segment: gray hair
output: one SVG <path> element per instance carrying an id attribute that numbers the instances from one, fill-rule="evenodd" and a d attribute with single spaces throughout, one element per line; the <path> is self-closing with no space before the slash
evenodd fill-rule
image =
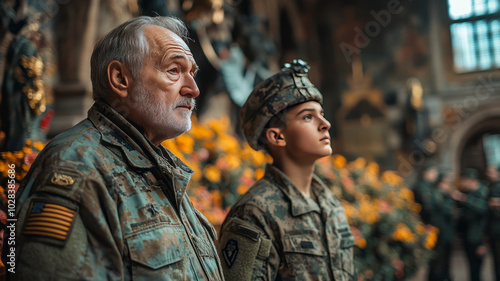
<path id="1" fill-rule="evenodd" d="M 111 90 L 107 76 L 107 68 L 110 62 L 114 60 L 120 61 L 130 70 L 133 77 L 137 77 L 142 69 L 143 64 L 143 60 L 149 50 L 149 45 L 142 28 L 147 25 L 156 25 L 167 29 L 173 32 L 181 38 L 187 43 L 190 38 L 188 36 L 188 29 L 182 21 L 173 17 L 156 17 L 140 16 L 129 20 L 119 26 L 100 39 L 95 46 L 91 58 L 91 76 L 93 95 L 94 100 L 104 97 L 109 94 Z"/>

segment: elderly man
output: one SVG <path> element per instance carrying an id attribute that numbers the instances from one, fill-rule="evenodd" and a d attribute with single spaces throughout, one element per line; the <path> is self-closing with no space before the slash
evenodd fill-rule
<path id="1" fill-rule="evenodd" d="M 160 144 L 164 140 L 178 136 L 190 129 L 190 119 L 199 91 L 194 79 L 197 66 L 187 43 L 187 30 L 180 20 L 164 17 L 138 17 L 130 20 L 110 32 L 96 44 L 91 60 L 91 75 L 95 103 L 89 111 L 87 119 L 53 139 L 40 154 L 22 183 L 18 193 L 15 273 L 9 276 L 14 280 L 223 280 L 221 268 L 214 244 L 216 233 L 206 218 L 193 207 L 186 194 L 186 188 L 193 171 Z"/>

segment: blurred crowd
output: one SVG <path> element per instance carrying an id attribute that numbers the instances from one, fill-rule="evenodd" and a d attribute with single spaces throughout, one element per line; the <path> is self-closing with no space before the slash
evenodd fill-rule
<path id="1" fill-rule="evenodd" d="M 484 258 L 490 249 L 494 260 L 494 272 L 495 280 L 500 280 L 500 167 L 494 166 L 488 166 L 484 181 L 476 168 L 465 168 L 461 171 L 459 179 L 454 180 L 449 171 L 440 170 L 435 164 L 427 164 L 422 170 L 418 182 L 414 185 L 415 200 L 422 205 L 421 216 L 424 223 L 433 225 L 439 229 L 439 234 L 434 255 L 429 264 L 429 271 L 428 280 L 453 280 L 450 271 L 450 258 L 454 250 L 455 242 L 460 242 L 467 256 L 469 275 L 469 280 L 474 281 L 481 280 L 481 271 Z"/>

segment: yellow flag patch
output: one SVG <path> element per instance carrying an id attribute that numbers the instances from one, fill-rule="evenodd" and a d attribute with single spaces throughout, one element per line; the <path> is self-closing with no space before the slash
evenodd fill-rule
<path id="1" fill-rule="evenodd" d="M 23 232 L 26 235 L 55 239 L 64 243 L 69 235 L 73 222 L 76 216 L 76 211 L 72 209 L 57 203 L 44 201 L 32 201 Z"/>

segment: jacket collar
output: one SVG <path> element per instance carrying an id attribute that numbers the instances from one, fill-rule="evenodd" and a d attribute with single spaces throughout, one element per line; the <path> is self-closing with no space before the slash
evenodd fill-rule
<path id="1" fill-rule="evenodd" d="M 193 171 L 172 153 L 160 145 L 159 147 L 150 142 L 135 126 L 122 115 L 114 109 L 102 101 L 97 100 L 88 112 L 88 118 L 100 132 L 103 141 L 121 150 L 129 165 L 135 168 L 144 169 L 150 169 L 157 165 L 162 172 L 177 182 L 176 187 L 178 194 L 179 190 L 183 194 L 192 175 Z"/>
<path id="2" fill-rule="evenodd" d="M 320 201 L 327 200 L 333 202 L 326 191 L 326 188 L 316 175 L 313 175 L 311 186 L 311 190 L 317 198 L 318 204 L 310 204 L 303 194 L 298 189 L 293 183 L 290 178 L 277 168 L 270 163 L 266 167 L 265 177 L 269 180 L 276 184 L 283 193 L 290 201 L 292 216 L 298 216 L 306 213 L 315 211 L 320 213 L 319 205 Z"/>

